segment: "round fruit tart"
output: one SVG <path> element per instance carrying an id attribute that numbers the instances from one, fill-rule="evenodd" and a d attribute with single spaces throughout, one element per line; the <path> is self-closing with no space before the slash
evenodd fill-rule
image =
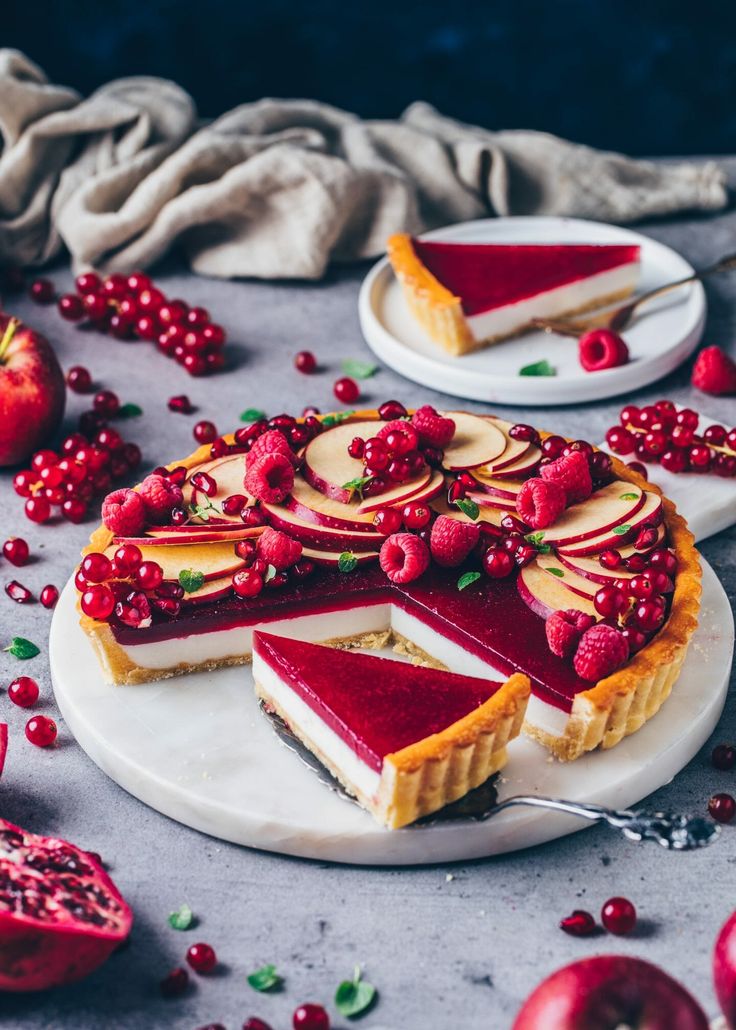
<path id="1" fill-rule="evenodd" d="M 589 445 L 487 415 L 437 411 L 426 405 L 410 413 L 392 400 L 377 410 L 258 421 L 148 475 L 135 489 L 114 491 L 103 502 L 101 519 L 76 575 L 83 625 L 112 684 L 134 684 L 254 660 L 255 687 L 262 699 L 384 823 L 398 826 L 461 795 L 503 764 L 506 745 L 521 727 L 561 759 L 571 760 L 598 746 L 611 747 L 655 714 L 675 684 L 699 615 L 700 567 L 692 536 L 671 503 L 634 470 Z M 391 644 L 422 669 L 414 676 L 409 664 L 364 653 Z M 345 662 L 341 650 L 359 649 Z"/>

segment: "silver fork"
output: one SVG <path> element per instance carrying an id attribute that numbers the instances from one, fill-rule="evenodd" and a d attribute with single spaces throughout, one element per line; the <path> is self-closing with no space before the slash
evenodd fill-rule
<path id="1" fill-rule="evenodd" d="M 578 337 L 583 333 L 596 328 L 605 328 L 620 332 L 628 326 L 639 308 L 653 299 L 690 283 L 697 281 L 716 273 L 736 268 L 736 253 L 724 257 L 715 263 L 688 276 L 652 289 L 615 309 L 597 313 L 583 319 L 533 319 L 532 324 L 535 328 L 554 334 Z"/>
<path id="2" fill-rule="evenodd" d="M 435 814 L 408 828 L 418 830 L 445 820 L 465 818 L 474 821 L 486 821 L 508 808 L 521 805 L 547 809 L 569 814 L 594 822 L 603 822 L 632 841 L 653 841 L 668 850 L 685 851 L 706 847 L 717 839 L 721 831 L 720 826 L 702 817 L 668 812 L 637 810 L 616 810 L 597 805 L 535 795 L 519 795 L 488 805 L 466 815 L 462 808 L 456 814 L 449 811 L 454 806 Z M 261 708 L 268 717 L 279 740 L 301 760 L 324 783 L 344 799 L 358 804 L 299 739 L 279 716 L 272 712 L 261 701 Z"/>

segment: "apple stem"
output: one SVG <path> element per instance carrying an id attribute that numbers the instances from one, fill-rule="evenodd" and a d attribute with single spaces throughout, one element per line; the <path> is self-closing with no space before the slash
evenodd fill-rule
<path id="1" fill-rule="evenodd" d="M 11 318 L 8 323 L 1 339 L 0 340 L 0 363 L 4 363 L 6 352 L 15 333 L 19 325 L 21 324 L 19 319 L 15 318 Z"/>

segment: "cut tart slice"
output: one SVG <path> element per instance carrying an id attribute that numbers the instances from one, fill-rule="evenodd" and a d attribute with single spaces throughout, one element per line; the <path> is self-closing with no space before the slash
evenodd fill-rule
<path id="1" fill-rule="evenodd" d="M 481 244 L 439 242 L 398 234 L 388 240 L 388 256 L 412 313 L 434 341 L 456 356 L 522 333 L 531 327 L 533 319 L 569 316 L 628 297 L 636 285 L 639 266 L 639 247 L 634 245 L 577 245 Z"/>
<path id="2" fill-rule="evenodd" d="M 257 694 L 379 822 L 393 829 L 404 826 L 449 804 L 479 785 L 506 763 L 506 744 L 520 733 L 531 685 L 526 675 L 513 674 L 504 684 L 351 651 L 329 650 L 322 646 L 257 631 L 253 637 L 253 671 Z"/>

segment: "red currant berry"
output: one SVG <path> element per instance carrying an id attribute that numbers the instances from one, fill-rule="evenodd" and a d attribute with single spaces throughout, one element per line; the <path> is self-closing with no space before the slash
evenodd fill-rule
<path id="1" fill-rule="evenodd" d="M 98 391 L 93 400 L 93 410 L 99 414 L 106 416 L 113 416 L 119 411 L 120 403 L 118 396 L 113 392 L 108 390 Z"/>
<path id="2" fill-rule="evenodd" d="M 310 1003 L 306 1003 L 299 1006 L 295 1011 L 292 1018 L 293 1030 L 330 1030 L 330 1022 L 329 1017 L 326 1011 L 321 1005 Z"/>
<path id="3" fill-rule="evenodd" d="M 414 504 L 410 503 L 405 506 L 402 511 L 402 516 L 405 528 L 409 530 L 417 530 L 422 529 L 429 524 L 431 517 L 431 511 L 427 506 L 420 504 Z"/>
<path id="4" fill-rule="evenodd" d="M 483 567 L 486 574 L 491 578 L 504 578 L 510 574 L 516 566 L 512 555 L 500 547 L 492 546 L 486 552 L 483 558 Z"/>
<path id="5" fill-rule="evenodd" d="M 137 572 L 141 565 L 143 559 L 141 549 L 134 544 L 127 543 L 121 545 L 115 552 L 113 561 L 116 574 L 124 578 L 132 575 Z"/>
<path id="6" fill-rule="evenodd" d="M 666 450 L 668 441 L 666 435 L 662 429 L 651 429 L 643 436 L 643 445 L 648 455 L 655 457 L 660 455 Z"/>
<path id="7" fill-rule="evenodd" d="M 170 971 L 164 979 L 160 981 L 159 988 L 163 997 L 168 998 L 179 997 L 185 993 L 189 984 L 189 976 L 187 972 L 184 968 L 179 967 Z"/>
<path id="8" fill-rule="evenodd" d="M 664 608 L 653 600 L 646 600 L 638 603 L 633 610 L 633 615 L 634 625 L 641 630 L 648 633 L 653 632 L 660 628 L 664 620 L 665 613 Z"/>
<path id="9" fill-rule="evenodd" d="M 627 467 L 634 472 L 646 480 L 648 479 L 648 472 L 645 466 L 640 462 L 636 461 L 632 461 L 627 463 Z"/>
<path id="10" fill-rule="evenodd" d="M 246 598 L 258 596 L 262 590 L 264 585 L 262 575 L 253 568 L 247 568 L 240 570 L 234 574 L 232 581 L 233 589 L 238 596 Z"/>
<path id="11" fill-rule="evenodd" d="M 383 421 L 392 421 L 407 417 L 407 410 L 403 404 L 396 400 L 388 400 L 381 405 L 378 409 L 378 414 Z"/>
<path id="12" fill-rule="evenodd" d="M 271 1026 L 260 1019 L 256 1017 L 248 1017 L 243 1024 L 242 1030 L 272 1030 Z"/>
<path id="13" fill-rule="evenodd" d="M 646 634 L 630 625 L 626 625 L 621 630 L 622 635 L 626 640 L 629 647 L 629 651 L 632 655 L 640 651 L 647 641 Z"/>
<path id="14" fill-rule="evenodd" d="M 75 281 L 75 288 L 79 294 L 95 293 L 101 289 L 102 282 L 99 276 L 93 272 L 88 272 L 79 275 Z"/>
<path id="15" fill-rule="evenodd" d="M 567 445 L 567 441 L 560 436 L 552 435 L 541 441 L 541 449 L 544 456 L 554 460 L 562 455 L 563 451 Z"/>
<path id="16" fill-rule="evenodd" d="M 51 508 L 49 502 L 45 497 L 38 496 L 28 498 L 25 503 L 24 509 L 26 517 L 33 522 L 40 524 L 47 522 L 51 515 Z"/>
<path id="17" fill-rule="evenodd" d="M 736 456 L 721 453 L 716 456 L 713 467 L 715 474 L 724 478 L 731 478 L 736 477 Z"/>
<path id="18" fill-rule="evenodd" d="M 224 328 L 218 324 L 211 323 L 203 327 L 201 331 L 204 338 L 209 347 L 217 349 L 223 347 L 226 341 L 226 334 Z"/>
<path id="19" fill-rule="evenodd" d="M 78 524 L 85 520 L 87 513 L 87 507 L 84 501 L 78 498 L 70 497 L 63 502 L 61 506 L 61 512 L 63 517 L 74 524 Z"/>
<path id="20" fill-rule="evenodd" d="M 82 296 L 82 302 L 87 316 L 94 322 L 101 322 L 108 313 L 109 307 L 107 298 L 101 293 L 88 293 Z"/>
<path id="21" fill-rule="evenodd" d="M 623 613 L 628 606 L 628 601 L 626 596 L 622 591 L 611 585 L 607 585 L 600 588 L 595 595 L 594 600 L 594 606 L 597 612 L 605 618 L 614 618 Z"/>
<path id="22" fill-rule="evenodd" d="M 39 695 L 39 687 L 35 680 L 27 676 L 20 676 L 12 681 L 8 688 L 8 697 L 13 703 L 22 708 L 30 708 L 37 702 Z"/>
<path id="23" fill-rule="evenodd" d="M 730 450 L 736 452 L 736 428 L 732 428 L 728 433 L 726 437 L 725 444 Z"/>
<path id="24" fill-rule="evenodd" d="M 727 431 L 722 425 L 714 424 L 703 431 L 703 438 L 706 443 L 717 446 L 721 446 L 726 442 Z"/>
<path id="25" fill-rule="evenodd" d="M 538 431 L 531 425 L 520 423 L 512 425 L 507 434 L 513 439 L 524 441 L 537 445 L 540 439 Z"/>
<path id="26" fill-rule="evenodd" d="M 620 455 L 625 455 L 633 452 L 635 444 L 635 435 L 627 429 L 621 426 L 613 426 L 606 432 L 606 441 L 613 452 Z"/>
<path id="27" fill-rule="evenodd" d="M 653 568 L 665 572 L 668 576 L 672 577 L 676 571 L 677 567 L 677 560 L 674 554 L 667 548 L 658 548 L 650 553 L 647 558 L 649 565 Z"/>
<path id="28" fill-rule="evenodd" d="M 215 967 L 217 963 L 217 959 L 215 951 L 209 944 L 203 943 L 195 943 L 190 946 L 186 954 L 186 960 L 190 967 L 199 973 L 204 974 L 211 972 Z"/>
<path id="29" fill-rule="evenodd" d="M 70 322 L 77 322 L 81 320 L 85 314 L 84 304 L 79 296 L 75 294 L 62 295 L 58 302 L 58 309 L 61 317 Z"/>
<path id="30" fill-rule="evenodd" d="M 721 771 L 728 771 L 732 769 L 736 763 L 736 749 L 730 745 L 724 744 L 720 744 L 715 747 L 711 754 L 711 760 L 713 767 Z"/>
<path id="31" fill-rule="evenodd" d="M 621 409 L 619 417 L 621 425 L 625 427 L 631 426 L 636 427 L 640 426 L 639 418 L 640 414 L 640 409 L 634 405 L 626 405 Z"/>
<path id="32" fill-rule="evenodd" d="M 50 609 L 56 605 L 59 597 L 59 591 L 54 585 L 49 584 L 42 588 L 39 598 L 41 603 L 45 608 Z"/>
<path id="33" fill-rule="evenodd" d="M 688 450 L 688 456 L 690 465 L 693 470 L 702 472 L 706 471 L 710 468 L 713 457 L 713 453 L 708 445 L 694 444 Z"/>
<path id="34" fill-rule="evenodd" d="M 90 583 L 102 583 L 111 577 L 112 573 L 112 564 L 109 558 L 101 552 L 92 552 L 84 557 L 80 567 L 85 580 Z"/>
<path id="35" fill-rule="evenodd" d="M 583 910 L 574 910 L 570 915 L 560 920 L 559 928 L 569 935 L 578 937 L 589 936 L 595 932 L 597 928 L 595 920 L 590 912 Z"/>
<path id="36" fill-rule="evenodd" d="M 637 919 L 636 907 L 627 899 L 622 897 L 614 897 L 605 902 L 601 911 L 601 922 L 608 931 L 616 935 L 626 935 L 634 929 Z"/>
<path id="37" fill-rule="evenodd" d="M 86 587 L 81 597 L 80 604 L 82 611 L 92 619 L 105 620 L 112 614 L 115 604 L 115 597 L 110 587 L 106 584 L 91 584 Z"/>
<path id="38" fill-rule="evenodd" d="M 639 427 L 649 431 L 655 428 L 662 429 L 661 419 L 659 414 L 653 405 L 649 405 L 640 410 L 639 415 Z"/>
<path id="39" fill-rule="evenodd" d="M 190 327 L 199 328 L 203 327 L 210 322 L 210 316 L 208 311 L 202 307 L 193 307 L 188 312 L 186 316 L 186 322 Z"/>
<path id="40" fill-rule="evenodd" d="M 150 314 L 157 314 L 159 310 L 165 303 L 166 299 L 163 293 L 159 290 L 149 285 L 139 291 L 137 295 L 138 305 L 141 311 Z"/>
<path id="41" fill-rule="evenodd" d="M 375 529 L 383 536 L 389 536 L 399 531 L 402 524 L 402 515 L 397 509 L 391 508 L 378 509 L 374 516 L 373 523 Z"/>
<path id="42" fill-rule="evenodd" d="M 338 401 L 344 404 L 350 404 L 356 402 L 360 395 L 360 389 L 356 381 L 349 377 L 344 377 L 337 380 L 333 386 L 333 392 Z"/>
<path id="43" fill-rule="evenodd" d="M 3 553 L 6 559 L 13 565 L 17 567 L 21 567 L 27 563 L 30 555 L 30 550 L 26 541 L 22 538 L 16 537 L 12 537 L 5 541 L 3 545 Z"/>
<path id="44" fill-rule="evenodd" d="M 634 597 L 641 600 L 648 600 L 654 596 L 657 592 L 651 578 L 645 575 L 636 575 L 630 579 L 629 586 L 629 593 Z"/>
<path id="45" fill-rule="evenodd" d="M 202 420 L 193 426 L 193 435 L 195 440 L 201 444 L 212 443 L 218 435 L 215 425 L 211 421 Z"/>
<path id="46" fill-rule="evenodd" d="M 57 735 L 57 726 L 53 719 L 41 715 L 31 717 L 26 724 L 25 730 L 25 734 L 30 743 L 43 748 L 51 746 L 55 742 Z"/>
<path id="47" fill-rule="evenodd" d="M 721 823 L 726 823 L 731 822 L 736 814 L 736 801 L 732 795 L 728 793 L 717 793 L 710 798 L 708 802 L 708 810 L 711 816 L 717 821 Z"/>
<path id="48" fill-rule="evenodd" d="M 145 561 L 141 563 L 136 572 L 135 577 L 137 584 L 144 590 L 153 590 L 160 586 L 163 581 L 163 571 L 161 567 L 157 562 L 151 561 Z"/>
<path id="49" fill-rule="evenodd" d="M 698 428 L 699 418 L 698 413 L 690 409 L 683 409 L 677 413 L 675 421 L 679 425 L 694 431 Z"/>
<path id="50" fill-rule="evenodd" d="M 53 303 L 56 295 L 54 286 L 50 279 L 40 278 L 33 281 L 29 289 L 29 294 L 32 300 L 40 304 L 47 305 Z"/>
<path id="51" fill-rule="evenodd" d="M 314 354 L 310 351 L 300 351 L 295 355 L 294 363 L 297 370 L 304 374 L 311 374 L 317 369 L 317 362 Z"/>

